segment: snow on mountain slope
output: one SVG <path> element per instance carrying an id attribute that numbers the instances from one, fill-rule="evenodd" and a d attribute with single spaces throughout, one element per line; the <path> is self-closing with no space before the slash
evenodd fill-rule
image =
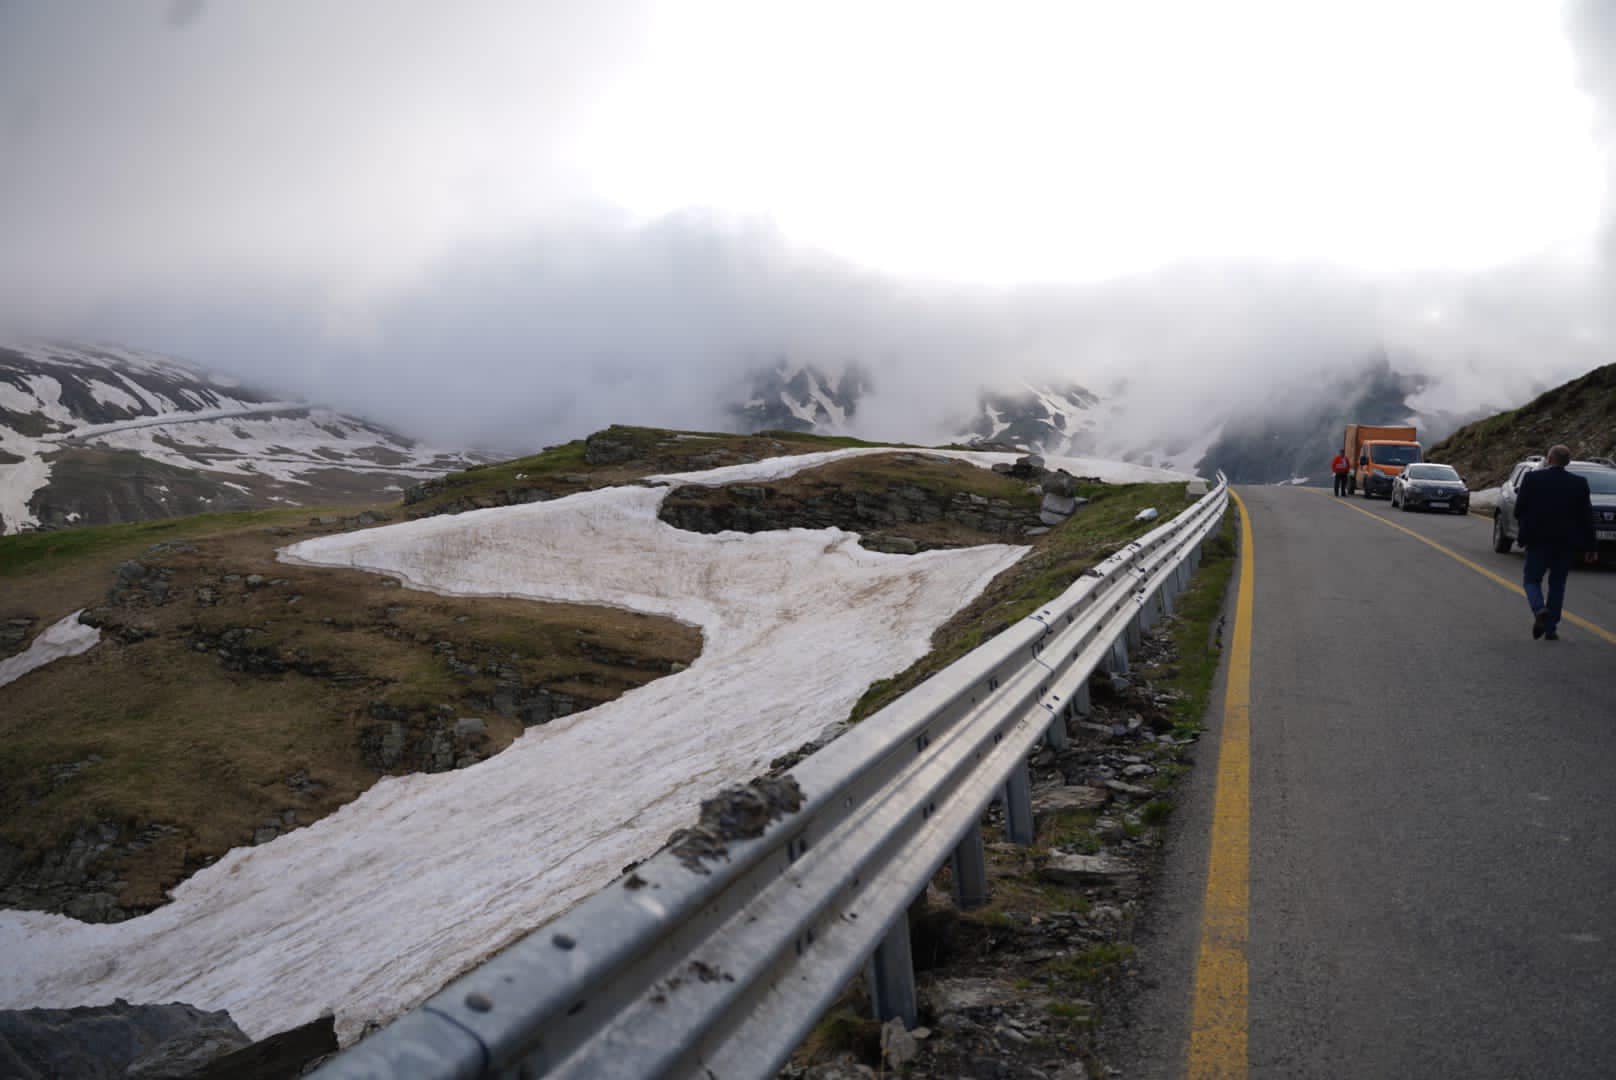
<path id="1" fill-rule="evenodd" d="M 977 414 L 959 440 L 1003 443 L 1020 446 L 1046 454 L 1084 453 L 1092 449 L 1096 424 L 1093 411 L 1100 401 L 1096 395 L 1074 383 L 1058 385 L 1023 381 L 1011 390 L 983 390 L 979 396 Z"/>
<path id="2" fill-rule="evenodd" d="M 24 343 L 0 347 L 0 533 L 71 522 L 101 522 L 273 504 L 312 504 L 380 497 L 417 479 L 463 468 L 476 458 L 418 447 L 410 440 L 359 419 L 297 402 L 275 401 L 232 380 L 205 373 L 167 357 L 112 346 Z"/>
<path id="3" fill-rule="evenodd" d="M 730 411 L 745 430 L 798 430 L 833 435 L 848 435 L 861 398 L 869 389 L 869 379 L 858 366 L 851 366 L 838 376 L 833 376 L 814 366 L 782 363 L 774 367 L 753 372 L 750 395 L 745 403 L 732 406 Z"/>
<path id="4" fill-rule="evenodd" d="M 705 649 L 693 666 L 600 707 L 528 731 L 504 753 L 462 771 L 384 779 L 340 812 L 261 846 L 238 849 L 176 888 L 171 904 L 127 923 L 95 926 L 36 912 L 0 912 L 0 1007 L 75 1005 L 112 1000 L 185 1000 L 209 1009 L 226 1008 L 250 1035 L 266 1035 L 335 1008 L 343 1041 L 352 1041 L 368 1022 L 397 1016 L 464 970 L 610 881 L 626 863 L 649 855 L 721 785 L 748 779 L 846 714 L 871 682 L 902 670 L 929 649 L 931 632 L 1027 549 L 996 545 L 902 556 L 867 551 L 841 529 L 707 535 L 673 529 L 655 517 L 666 489 L 637 486 L 597 490 L 549 502 L 437 517 L 305 542 L 282 553 L 290 561 L 382 571 L 430 592 L 599 603 L 673 616 L 702 627 Z M 717 483 L 773 479 L 867 449 L 784 458 L 664 479 Z"/>

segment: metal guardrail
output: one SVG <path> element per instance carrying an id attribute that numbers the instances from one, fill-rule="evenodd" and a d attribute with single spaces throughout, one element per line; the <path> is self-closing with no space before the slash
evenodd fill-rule
<path id="1" fill-rule="evenodd" d="M 728 841 L 723 858 L 698 864 L 665 850 L 317 1071 L 319 1080 L 395 1077 L 478 1078 L 764 1077 L 774 1073 L 862 967 L 879 1017 L 915 1021 L 916 1004 L 906 910 L 945 862 L 953 860 L 956 901 L 966 907 L 986 902 L 985 855 L 978 822 L 994 798 L 1003 798 L 1008 838 L 1024 845 L 1034 839 L 1028 758 L 1040 740 L 1064 747 L 1068 717 L 1088 710 L 1087 681 L 1096 670 L 1127 671 L 1128 651 L 1187 586 L 1204 542 L 1228 508 L 1228 481 L 1220 473 L 1216 487 L 1188 510 L 1100 562 L 1057 600 L 1011 627 L 864 721 L 790 771 L 801 792 L 801 807 L 770 820 L 759 837 Z"/>

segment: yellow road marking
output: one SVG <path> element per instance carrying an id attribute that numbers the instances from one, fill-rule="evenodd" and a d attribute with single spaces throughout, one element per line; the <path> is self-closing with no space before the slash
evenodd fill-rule
<path id="1" fill-rule="evenodd" d="M 1427 537 L 1418 532 L 1400 525 L 1361 507 L 1346 502 L 1347 507 L 1393 529 L 1397 530 L 1446 555 L 1472 570 L 1524 598 L 1525 594 L 1523 587 L 1485 568 L 1450 548 Z M 1590 632 L 1612 644 L 1616 644 L 1616 634 L 1582 617 L 1569 612 L 1562 612 L 1562 619 Z"/>
<path id="2" fill-rule="evenodd" d="M 1250 814 L 1250 672 L 1254 586 L 1253 544 L 1249 513 L 1239 496 L 1230 492 L 1241 514 L 1241 563 L 1221 733 L 1207 883 L 1205 889 L 1186 1072 L 1190 1078 L 1242 1078 L 1247 1075 L 1248 967 L 1246 952 L 1249 916 Z"/>

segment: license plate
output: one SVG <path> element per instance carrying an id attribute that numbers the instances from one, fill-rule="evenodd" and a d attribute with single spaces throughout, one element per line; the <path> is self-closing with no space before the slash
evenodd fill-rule
<path id="1" fill-rule="evenodd" d="M 1432 509 L 1448 509 L 1449 503 L 1445 500 L 1441 501 L 1433 501 L 1428 504 Z"/>
<path id="2" fill-rule="evenodd" d="M 1605 540 L 1616 541 L 1616 529 L 1599 529 L 1597 532 L 1597 538 L 1603 541 Z"/>

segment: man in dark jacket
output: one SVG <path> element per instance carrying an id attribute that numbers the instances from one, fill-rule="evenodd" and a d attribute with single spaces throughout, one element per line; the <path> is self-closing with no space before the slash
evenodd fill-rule
<path id="1" fill-rule="evenodd" d="M 1520 541 L 1526 548 L 1524 590 L 1534 613 L 1533 639 L 1557 640 L 1567 577 L 1576 552 L 1593 549 L 1595 542 L 1590 489 L 1586 480 L 1564 468 L 1571 460 L 1571 451 L 1562 444 L 1549 449 L 1546 467 L 1531 471 L 1523 478 L 1515 505 Z M 1549 585 L 1546 601 L 1542 589 L 1542 580 L 1546 572 Z"/>

